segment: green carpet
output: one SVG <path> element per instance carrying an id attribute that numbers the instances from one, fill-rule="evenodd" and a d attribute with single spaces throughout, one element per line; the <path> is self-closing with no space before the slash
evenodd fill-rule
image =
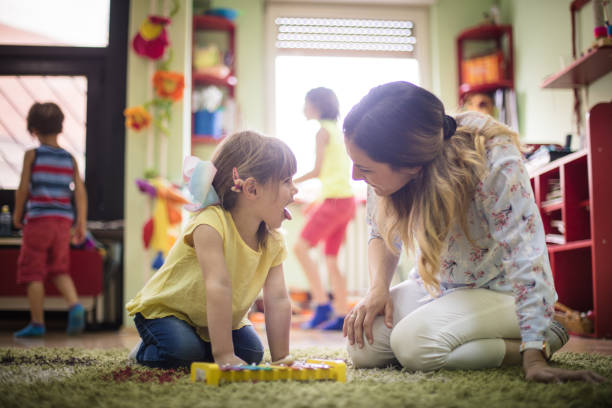
<path id="1" fill-rule="evenodd" d="M 320 382 L 305 383 L 283 382 L 261 383 L 237 383 L 216 387 L 190 383 L 188 374 L 184 371 L 148 369 L 137 366 L 128 366 L 126 349 L 94 350 L 62 348 L 0 348 L 0 407 L 147 407 L 283 407 L 352 407 L 479 407 L 612 407 L 612 356 L 566 353 L 554 356 L 553 365 L 576 369 L 592 369 L 607 377 L 611 381 L 596 385 L 584 383 L 540 384 L 526 382 L 519 368 L 472 371 L 441 371 L 433 373 L 411 373 L 394 369 L 348 369 L 348 383 Z M 318 348 L 293 352 L 297 358 L 346 358 L 346 351 Z"/>

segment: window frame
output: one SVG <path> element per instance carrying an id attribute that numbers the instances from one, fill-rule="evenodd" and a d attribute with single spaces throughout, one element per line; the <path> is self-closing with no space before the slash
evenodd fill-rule
<path id="1" fill-rule="evenodd" d="M 86 159 L 85 178 L 88 195 L 88 219 L 105 221 L 124 219 L 125 130 L 123 114 L 126 102 L 127 57 L 128 48 L 129 0 L 111 0 L 109 15 L 109 41 L 107 47 L 72 47 L 0 45 L 0 75 L 82 75 L 87 77 L 88 84 L 87 95 Z M 10 203 L 13 208 L 14 190 L 2 190 L 1 201 Z"/>
<path id="2" fill-rule="evenodd" d="M 266 5 L 264 20 L 265 56 L 265 73 L 266 92 L 265 97 L 267 110 L 264 123 L 266 134 L 275 136 L 276 91 L 275 86 L 275 59 L 278 54 L 287 55 L 287 52 L 277 53 L 276 43 L 276 29 L 275 18 L 280 17 L 311 17 L 373 19 L 408 20 L 413 21 L 415 25 L 417 41 L 415 55 L 419 65 L 420 85 L 427 89 L 431 86 L 429 39 L 429 9 L 427 5 L 373 4 L 350 3 L 344 4 L 318 4 L 314 2 L 309 4 L 288 2 L 278 2 L 268 1 Z M 331 51 L 321 50 L 320 55 L 356 55 L 351 51 Z M 370 56 L 383 55 L 379 52 L 372 52 Z M 389 52 L 383 56 L 393 56 Z M 313 51 L 309 51 L 307 55 L 312 55 Z"/>

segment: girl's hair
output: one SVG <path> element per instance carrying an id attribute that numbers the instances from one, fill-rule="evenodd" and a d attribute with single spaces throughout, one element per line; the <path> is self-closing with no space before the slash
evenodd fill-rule
<path id="1" fill-rule="evenodd" d="M 296 171 L 296 159 L 293 153 L 285 143 L 278 139 L 264 136 L 252 131 L 243 131 L 230 136 L 223 141 L 213 155 L 212 162 L 218 170 L 212 183 L 219 197 L 221 205 L 224 209 L 229 211 L 236 205 L 238 194 L 230 189 L 234 185 L 233 176 L 233 168 L 236 168 L 240 178 L 244 180 L 251 177 L 261 184 L 266 184 L 270 182 L 279 182 L 294 175 Z M 265 247 L 266 240 L 269 232 L 268 227 L 262 221 L 257 233 L 258 242 L 260 246 Z"/>
<path id="2" fill-rule="evenodd" d="M 42 103 L 35 102 L 30 108 L 27 117 L 27 130 L 31 133 L 35 130 L 42 135 L 47 135 L 58 134 L 62 132 L 62 128 L 64 117 L 64 115 L 59 106 L 52 102 Z"/>
<path id="3" fill-rule="evenodd" d="M 307 92 L 305 99 L 319 111 L 322 119 L 337 120 L 339 113 L 339 103 L 336 94 L 331 89 L 323 87 L 318 87 Z"/>
<path id="4" fill-rule="evenodd" d="M 519 148 L 518 135 L 499 122 L 491 121 L 492 125 L 483 130 L 459 126 L 449 138 L 444 138 L 444 106 L 438 98 L 426 90 L 408 82 L 393 82 L 373 88 L 347 115 L 343 128 L 345 137 L 367 153 L 372 160 L 389 164 L 393 169 L 422 166 L 416 177 L 390 196 L 382 197 L 376 218 L 388 248 L 397 254 L 392 237 L 400 236 L 408 252 L 414 251 L 415 241 L 419 248 L 418 271 L 431 295 L 437 295 L 441 291 L 438 276 L 441 252 L 453 221 L 458 218 L 459 224 L 470 241 L 467 225 L 467 211 L 478 183 L 486 174 L 485 142 L 490 138 L 502 134 L 508 134 Z"/>

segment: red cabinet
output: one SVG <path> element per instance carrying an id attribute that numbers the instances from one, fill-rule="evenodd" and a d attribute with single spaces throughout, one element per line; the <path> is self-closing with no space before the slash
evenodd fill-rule
<path id="1" fill-rule="evenodd" d="M 612 337 L 612 180 L 612 102 L 596 104 L 587 115 L 587 147 L 530 172 L 531 181 L 536 201 L 541 213 L 547 237 L 552 241 L 547 246 L 556 287 L 560 302 L 580 312 L 594 311 L 594 337 Z"/>

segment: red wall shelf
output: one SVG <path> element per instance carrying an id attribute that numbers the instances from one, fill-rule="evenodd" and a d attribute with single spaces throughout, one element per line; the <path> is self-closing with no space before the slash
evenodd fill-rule
<path id="1" fill-rule="evenodd" d="M 193 28 L 196 29 L 217 30 L 224 31 L 231 31 L 235 30 L 235 25 L 231 20 L 221 17 L 209 15 L 196 15 L 193 19 Z"/>
<path id="2" fill-rule="evenodd" d="M 210 84 L 218 86 L 224 86 L 230 88 L 234 87 L 237 83 L 237 78 L 232 75 L 228 75 L 227 77 L 223 78 L 216 77 L 208 74 L 199 73 L 195 70 L 192 74 L 192 79 L 193 83 L 198 84 Z"/>
<path id="3" fill-rule="evenodd" d="M 484 24 L 463 31 L 456 37 L 457 57 L 457 70 L 459 89 L 459 102 L 462 102 L 465 95 L 471 93 L 489 93 L 501 88 L 506 89 L 514 89 L 513 50 L 512 26 L 499 24 Z M 462 69 L 462 64 L 466 59 L 464 53 L 467 43 L 479 41 L 491 41 L 495 42 L 497 50 L 502 51 L 504 55 L 504 60 L 501 65 L 505 65 L 505 72 L 502 78 L 497 81 L 476 85 L 468 84 L 463 76 Z M 504 37 L 507 41 L 507 48 L 503 47 L 503 43 Z"/>
<path id="4" fill-rule="evenodd" d="M 215 137 L 217 138 L 207 135 L 192 135 L 192 145 L 203 144 L 217 144 L 221 142 L 225 137 L 226 136 L 219 137 Z"/>
<path id="5" fill-rule="evenodd" d="M 574 88 L 587 85 L 612 71 L 612 46 L 603 46 L 596 48 L 590 49 L 585 55 L 575 61 L 563 70 L 546 78 L 540 88 Z"/>
<path id="6" fill-rule="evenodd" d="M 499 38 L 506 34 L 507 34 L 507 28 L 510 27 L 506 25 L 486 24 L 478 26 L 465 30 L 459 35 L 458 39 L 465 40 L 465 39 L 476 40 L 487 40 L 493 38 Z"/>
<path id="7" fill-rule="evenodd" d="M 580 240 L 582 241 L 577 241 L 565 244 L 557 245 L 553 244 L 548 246 L 548 252 L 553 253 L 563 251 L 568 251 L 583 248 L 590 248 L 592 244 L 592 240 Z"/>
<path id="8" fill-rule="evenodd" d="M 229 67 L 230 73 L 224 78 L 219 77 L 205 73 L 199 72 L 194 68 L 192 68 L 192 91 L 197 87 L 204 87 L 208 85 L 213 85 L 227 89 L 227 97 L 233 99 L 236 91 L 237 79 L 235 75 L 235 35 L 236 27 L 233 21 L 222 17 L 210 15 L 197 15 L 193 17 L 193 45 L 195 49 L 198 44 L 198 32 L 215 31 L 220 31 L 226 33 L 227 37 L 227 48 L 226 50 L 230 57 Z M 226 136 L 216 137 L 209 135 L 203 135 L 192 133 L 192 137 L 191 141 L 192 145 L 206 145 L 217 144 Z M 192 115 L 192 129 L 194 129 L 194 120 Z"/>

